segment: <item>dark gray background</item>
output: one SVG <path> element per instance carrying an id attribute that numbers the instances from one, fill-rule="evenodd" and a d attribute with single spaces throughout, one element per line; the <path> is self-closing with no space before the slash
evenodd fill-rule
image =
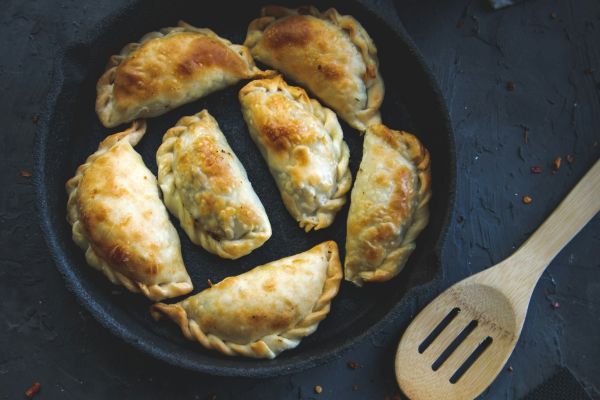
<path id="1" fill-rule="evenodd" d="M 456 136 L 458 172 L 455 213 L 444 252 L 444 271 L 439 290 L 508 256 L 543 220 L 600 154 L 600 2 L 596 0 L 532 0 L 502 11 L 490 12 L 481 1 L 419 1 L 397 1 L 399 15 L 435 74 L 446 99 Z M 49 257 L 37 225 L 32 179 L 20 174 L 32 169 L 32 148 L 37 118 L 52 80 L 52 64 L 58 43 L 70 42 L 124 2 L 113 0 L 104 2 L 4 0 L 0 12 L 0 118 L 2 122 L 0 169 L 0 359 L 0 399 L 20 398 L 34 380 L 43 384 L 39 399 L 122 398 L 151 398 L 284 399 L 381 399 L 398 393 L 393 374 L 393 353 L 404 326 L 393 326 L 357 346 L 335 362 L 299 374 L 267 380 L 254 380 L 210 377 L 179 370 L 134 351 L 95 322 L 68 291 Z M 543 276 L 535 292 L 521 339 L 509 363 L 513 371 L 504 370 L 483 398 L 519 399 L 563 365 L 569 368 L 594 399 L 600 397 L 600 218 L 596 218 L 557 258 Z M 556 173 L 551 173 L 551 161 L 560 154 L 564 166 Z M 535 176 L 529 172 L 532 165 L 542 166 L 543 173 Z M 533 198 L 533 204 L 523 205 L 520 198 L 527 194 Z M 571 152 L 576 160 L 570 165 L 563 159 Z M 315 384 L 324 387 L 320 396 L 312 392 Z M 357 370 L 346 367 L 349 360 L 359 363 Z M 507 81 L 514 82 L 514 91 L 507 90 Z M 551 303 L 560 302 L 560 308 L 552 309 Z M 429 299 L 415 299 L 417 305 Z"/>

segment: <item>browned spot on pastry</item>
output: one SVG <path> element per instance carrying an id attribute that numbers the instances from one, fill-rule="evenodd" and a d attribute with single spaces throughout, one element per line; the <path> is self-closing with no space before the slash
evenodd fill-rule
<path id="1" fill-rule="evenodd" d="M 399 144 L 399 138 L 402 133 L 401 131 L 394 131 L 389 129 L 382 125 L 378 125 L 372 128 L 372 130 L 375 133 L 382 139 L 390 146 L 394 148 L 398 148 Z"/>
<path id="2" fill-rule="evenodd" d="M 249 317 L 249 321 L 253 323 L 256 323 L 261 321 L 267 318 L 267 316 L 259 313 L 255 313 L 257 314 L 251 314 Z"/>
<path id="3" fill-rule="evenodd" d="M 237 182 L 233 177 L 228 159 L 231 157 L 228 153 L 223 152 L 216 139 L 210 136 L 202 136 L 194 140 L 192 144 L 187 148 L 178 156 L 175 168 L 177 173 L 183 177 L 183 181 L 189 182 L 193 182 L 197 180 L 199 171 L 211 180 L 213 191 L 222 193 L 238 186 Z M 216 206 L 214 196 L 204 193 L 199 193 L 196 197 L 196 202 L 210 208 Z"/>
<path id="4" fill-rule="evenodd" d="M 186 52 L 182 52 L 182 57 L 177 66 L 177 73 L 184 76 L 189 76 L 205 68 L 211 68 L 216 66 L 236 73 L 242 75 L 247 67 L 237 54 L 224 44 L 214 39 L 206 37 L 199 37 L 190 43 Z"/>
<path id="5" fill-rule="evenodd" d="M 287 308 L 292 309 L 295 307 L 295 306 L 293 302 L 286 298 L 283 301 Z"/>
<path id="6" fill-rule="evenodd" d="M 236 282 L 235 279 L 231 278 L 226 278 L 217 284 L 219 288 L 220 289 L 222 290 L 227 288 L 230 287 L 234 286 L 235 282 Z"/>
<path id="7" fill-rule="evenodd" d="M 116 76 L 114 90 L 116 95 L 121 96 L 131 96 L 136 94 L 140 95 L 148 91 L 145 84 L 143 75 L 136 73 L 136 71 L 127 69 L 125 65 L 119 69 L 119 72 Z"/>
<path id="8" fill-rule="evenodd" d="M 380 174 L 376 174 L 373 178 L 374 182 L 373 182 L 375 186 L 382 187 L 388 186 L 390 184 L 388 176 L 385 174 L 384 174 L 378 173 Z"/>
<path id="9" fill-rule="evenodd" d="M 263 127 L 262 132 L 266 140 L 266 145 L 276 151 L 281 152 L 287 151 L 300 139 L 300 130 L 298 126 L 293 124 L 281 125 L 270 124 Z"/>
<path id="10" fill-rule="evenodd" d="M 84 226 L 88 227 L 92 227 L 98 223 L 102 223 L 108 219 L 108 210 L 103 207 L 95 207 L 92 212 L 80 212 L 81 219 L 84 224 Z"/>
<path id="11" fill-rule="evenodd" d="M 289 326 L 292 322 L 291 316 L 286 314 L 286 315 L 281 314 L 275 316 L 271 318 L 269 322 L 269 326 L 272 330 L 279 331 Z"/>
<path id="12" fill-rule="evenodd" d="M 294 153 L 294 157 L 295 159 L 298 163 L 298 165 L 304 167 L 304 166 L 308 166 L 310 161 L 310 156 L 308 148 L 304 146 L 295 149 Z"/>
<path id="13" fill-rule="evenodd" d="M 376 77 L 376 68 L 372 65 L 368 65 L 364 74 L 363 79 L 365 81 L 366 81 L 377 78 Z"/>
<path id="14" fill-rule="evenodd" d="M 142 214 L 142 216 L 146 219 L 150 219 L 152 217 L 153 213 L 153 211 L 149 209 L 145 211 Z"/>
<path id="15" fill-rule="evenodd" d="M 382 253 L 381 247 L 376 247 L 368 245 L 363 245 L 361 249 L 364 255 L 365 261 L 366 259 L 368 263 L 376 262 L 381 256 L 381 251 Z"/>
<path id="16" fill-rule="evenodd" d="M 211 176 L 224 175 L 228 175 L 229 169 L 224 154 L 219 151 L 219 147 L 214 139 L 210 137 L 203 137 L 194 142 L 193 153 L 198 157 L 197 160 L 207 175 Z"/>
<path id="17" fill-rule="evenodd" d="M 349 222 L 347 228 L 347 232 L 348 236 L 356 236 L 360 234 L 360 233 L 363 228 L 363 224 L 361 223 L 356 222 L 356 223 Z"/>
<path id="18" fill-rule="evenodd" d="M 146 272 L 147 274 L 153 276 L 151 275 L 156 275 L 158 272 L 158 266 L 155 264 L 151 264 L 146 267 Z"/>
<path id="19" fill-rule="evenodd" d="M 122 264 L 126 264 L 130 259 L 129 255 L 126 249 L 119 245 L 115 245 L 111 250 L 107 252 L 106 251 L 102 252 L 105 253 L 111 263 L 120 265 Z"/>
<path id="20" fill-rule="evenodd" d="M 131 231 L 130 237 L 131 241 L 135 243 L 138 243 L 142 241 L 143 239 L 143 232 L 139 231 L 141 230 L 137 230 L 132 232 Z"/>
<path id="21" fill-rule="evenodd" d="M 393 175 L 392 179 L 396 184 L 392 193 L 389 204 L 390 210 L 396 219 L 402 220 L 408 217 L 411 213 L 411 201 L 414 197 L 414 180 L 411 171 L 407 168 L 397 168 Z"/>
<path id="22" fill-rule="evenodd" d="M 273 279 L 269 279 L 263 283 L 262 287 L 265 292 L 273 292 L 276 288 L 276 283 Z"/>
<path id="23" fill-rule="evenodd" d="M 232 217 L 237 219 L 243 224 L 249 226 L 255 226 L 260 224 L 262 218 L 258 214 L 254 212 L 252 205 L 241 204 L 237 207 L 233 213 Z"/>
<path id="24" fill-rule="evenodd" d="M 387 223 L 381 224 L 376 227 L 375 233 L 373 237 L 373 241 L 379 243 L 385 242 L 394 236 L 395 236 L 394 228 L 392 224 Z M 376 257 L 379 253 L 379 249 L 370 249 L 376 252 L 374 255 Z"/>
<path id="25" fill-rule="evenodd" d="M 310 17 L 295 15 L 277 21 L 266 30 L 264 37 L 265 42 L 268 47 L 275 49 L 286 46 L 290 46 L 305 47 L 310 41 L 312 36 L 311 31 L 311 25 L 308 19 Z"/>
<path id="26" fill-rule="evenodd" d="M 211 315 L 207 314 L 203 314 L 202 317 L 202 325 L 203 329 L 207 331 L 211 331 L 214 330 L 216 326 L 217 326 L 216 321 Z"/>
<path id="27" fill-rule="evenodd" d="M 145 43 L 118 66 L 115 75 L 113 91 L 116 99 L 120 104 L 126 105 L 130 102 L 148 99 L 159 93 L 172 93 L 182 90 L 182 83 L 196 79 L 208 69 L 217 67 L 241 77 L 246 77 L 248 68 L 243 59 L 225 44 L 215 39 L 193 32 L 185 32 L 151 40 Z"/>
<path id="28" fill-rule="evenodd" d="M 337 79 L 343 76 L 344 72 L 342 68 L 340 68 L 340 66 L 334 64 L 330 64 L 322 63 L 324 64 L 319 64 L 317 65 L 317 69 L 326 79 L 333 80 Z"/>

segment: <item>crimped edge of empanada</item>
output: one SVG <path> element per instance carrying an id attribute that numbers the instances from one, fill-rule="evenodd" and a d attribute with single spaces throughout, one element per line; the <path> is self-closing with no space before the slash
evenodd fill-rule
<path id="1" fill-rule="evenodd" d="M 67 220 L 72 226 L 72 237 L 76 244 L 84 250 L 86 260 L 90 266 L 100 271 L 113 283 L 122 285 L 132 292 L 137 293 L 142 293 L 151 300 L 158 301 L 166 298 L 175 297 L 189 293 L 193 288 L 191 281 L 175 282 L 148 285 L 132 279 L 117 271 L 98 254 L 96 253 L 88 239 L 83 225 L 80 221 L 79 210 L 77 206 L 78 188 L 84 173 L 93 162 L 120 141 L 127 140 L 133 147 L 141 140 L 146 130 L 146 123 L 142 120 L 132 122 L 131 127 L 124 131 L 106 137 L 100 144 L 97 151 L 88 157 L 85 163 L 78 167 L 75 176 L 68 180 L 65 185 L 68 197 L 67 206 Z"/>
<path id="2" fill-rule="evenodd" d="M 168 209 L 180 220 L 180 224 L 192 242 L 210 252 L 227 259 L 236 259 L 246 255 L 263 245 L 271 236 L 272 232 L 269 223 L 268 230 L 262 231 L 253 230 L 248 232 L 243 236 L 234 240 L 217 240 L 210 234 L 196 226 L 194 218 L 184 205 L 174 179 L 167 179 L 167 175 L 173 175 L 173 148 L 179 137 L 188 130 L 191 125 L 207 117 L 212 117 L 207 110 L 203 110 L 194 115 L 181 118 L 174 127 L 170 128 L 165 134 L 156 155 L 158 170 L 158 181 L 163 193 L 163 200 Z"/>
<path id="3" fill-rule="evenodd" d="M 324 283 L 322 294 L 316 302 L 311 313 L 292 328 L 286 331 L 266 336 L 258 340 L 245 344 L 237 344 L 223 340 L 212 334 L 206 334 L 194 320 L 189 319 L 186 312 L 180 304 L 172 304 L 158 303 L 151 306 L 150 311 L 155 320 L 159 320 L 163 313 L 179 325 L 183 334 L 187 339 L 198 342 L 207 349 L 213 349 L 229 356 L 242 356 L 254 358 L 264 358 L 273 359 L 283 351 L 294 348 L 300 343 L 301 339 L 315 332 L 319 324 L 329 313 L 332 299 L 337 295 L 342 277 L 342 271 L 337 244 L 333 241 L 328 241 L 314 247 L 325 246 L 328 254 L 328 261 L 327 276 Z"/>
<path id="4" fill-rule="evenodd" d="M 123 47 L 120 53 L 110 57 L 105 71 L 98 81 L 96 86 L 97 92 L 96 104 L 95 105 L 96 112 L 102 124 L 108 128 L 114 127 L 122 123 L 137 119 L 157 116 L 167 111 L 163 110 L 151 112 L 142 108 L 135 116 L 126 119 L 118 118 L 114 115 L 114 81 L 119 65 L 145 43 L 151 40 L 182 32 L 193 32 L 201 34 L 217 40 L 233 50 L 247 65 L 248 75 L 244 78 L 248 79 L 273 75 L 273 70 L 262 71 L 256 66 L 248 48 L 243 45 L 234 44 L 230 41 L 217 35 L 215 32 L 207 28 L 197 28 L 183 21 L 179 21 L 177 27 L 170 27 L 148 33 L 137 42 L 130 43 Z"/>
<path id="5" fill-rule="evenodd" d="M 274 92 L 278 91 L 287 93 L 320 121 L 331 138 L 333 142 L 338 144 L 340 149 L 337 162 L 336 185 L 336 191 L 326 204 L 317 209 L 313 218 L 300 220 L 294 216 L 299 221 L 299 226 L 307 232 L 312 229 L 317 230 L 325 228 L 332 224 L 338 211 L 346 204 L 346 195 L 352 184 L 352 178 L 349 166 L 350 151 L 344 139 L 342 129 L 334 112 L 328 108 L 321 105 L 317 100 L 311 99 L 303 88 L 286 84 L 281 74 L 271 78 L 260 79 L 251 81 L 242 88 L 239 93 L 240 100 L 249 93 L 256 90 L 265 90 L 269 92 Z"/>
<path id="6" fill-rule="evenodd" d="M 345 266 L 345 279 L 352 282 L 361 287 L 363 282 L 382 282 L 390 280 L 401 272 L 410 256 L 416 247 L 416 239 L 429 222 L 429 210 L 428 206 L 431 196 L 431 183 L 430 154 L 417 137 L 411 133 L 391 129 L 382 124 L 377 124 L 369 127 L 369 131 L 379 137 L 406 159 L 415 166 L 419 184 L 419 190 L 416 197 L 417 205 L 411 221 L 399 247 L 388 254 L 380 265 L 372 271 L 362 271 L 352 277 Z"/>
<path id="7" fill-rule="evenodd" d="M 380 109 L 382 104 L 385 92 L 385 86 L 379 70 L 379 62 L 377 54 L 377 49 L 371 37 L 361 24 L 353 17 L 349 15 L 342 15 L 334 8 L 330 8 L 321 13 L 315 6 L 307 6 L 294 9 L 273 5 L 262 7 L 260 17 L 252 21 L 249 25 L 244 45 L 251 50 L 260 41 L 265 30 L 276 20 L 293 15 L 309 15 L 329 22 L 339 27 L 347 34 L 351 41 L 357 48 L 362 57 L 366 67 L 366 72 L 362 78 L 367 92 L 367 103 L 366 108 L 356 114 L 356 118 L 350 119 L 343 118 L 348 124 L 357 129 L 362 133 L 372 124 L 381 123 Z"/>

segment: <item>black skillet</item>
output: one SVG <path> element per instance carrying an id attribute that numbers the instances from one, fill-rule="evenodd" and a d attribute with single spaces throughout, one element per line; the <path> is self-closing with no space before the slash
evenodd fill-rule
<path id="1" fill-rule="evenodd" d="M 41 223 L 51 254 L 70 289 L 101 324 L 133 346 L 173 365 L 210 374 L 261 377 L 285 374 L 315 366 L 333 358 L 363 338 L 383 328 L 387 323 L 401 321 L 405 324 L 410 320 L 410 305 L 441 269 L 439 257 L 441 244 L 452 206 L 454 178 L 454 151 L 452 134 L 445 105 L 434 80 L 404 29 L 390 13 L 394 11 L 386 2 L 345 1 L 317 2 L 320 10 L 333 5 L 342 13 L 354 15 L 369 32 L 377 45 L 386 92 L 382 113 L 384 123 L 393 128 L 413 131 L 431 152 L 434 195 L 430 204 L 431 216 L 429 225 L 419 238 L 417 248 L 403 272 L 390 282 L 357 288 L 344 281 L 328 316 L 314 334 L 304 339 L 298 348 L 282 353 L 276 360 L 260 360 L 226 357 L 184 339 L 176 325 L 168 321 L 154 322 L 148 314 L 149 301 L 110 283 L 106 278 L 86 264 L 82 252 L 72 241 L 70 228 L 65 218 L 66 197 L 64 183 L 106 135 L 121 130 L 102 128 L 94 112 L 95 85 L 110 55 L 117 53 L 125 44 L 137 40 L 147 32 L 174 25 L 181 19 L 200 27 L 208 27 L 236 43 L 243 43 L 248 22 L 258 15 L 261 4 L 257 2 L 201 2 L 141 0 L 118 12 L 91 30 L 81 42 L 67 44 L 60 50 L 46 113 L 41 120 L 35 150 L 36 161 L 35 172 Z M 222 260 L 191 244 L 184 232 L 178 228 L 185 262 L 197 292 L 207 287 L 207 279 L 217 282 L 228 276 L 242 273 L 257 265 L 303 251 L 327 239 L 336 240 L 343 254 L 346 230 L 347 204 L 330 228 L 305 234 L 286 211 L 266 166 L 245 128 L 237 98 L 241 84 L 219 92 L 148 121 L 148 132 L 136 149 L 141 153 L 148 167 L 156 173 L 155 153 L 166 130 L 182 117 L 207 108 L 218 121 L 230 144 L 247 170 L 250 180 L 268 212 L 274 235 L 264 246 L 238 261 Z M 351 154 L 351 168 L 354 177 L 361 159 L 362 136 L 342 123 Z M 296 6 L 301 4 L 285 1 L 280 4 Z"/>

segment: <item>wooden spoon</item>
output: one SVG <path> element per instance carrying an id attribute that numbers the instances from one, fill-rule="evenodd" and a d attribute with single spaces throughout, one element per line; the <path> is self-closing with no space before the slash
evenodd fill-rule
<path id="1" fill-rule="evenodd" d="M 533 235 L 509 258 L 490 268 L 457 283 L 442 293 L 421 311 L 408 327 L 400 341 L 395 361 L 396 376 L 401 389 L 410 399 L 472 399 L 484 391 L 494 380 L 513 351 L 522 329 L 531 295 L 542 273 L 557 254 L 600 210 L 600 160 L 591 169 Z"/>

